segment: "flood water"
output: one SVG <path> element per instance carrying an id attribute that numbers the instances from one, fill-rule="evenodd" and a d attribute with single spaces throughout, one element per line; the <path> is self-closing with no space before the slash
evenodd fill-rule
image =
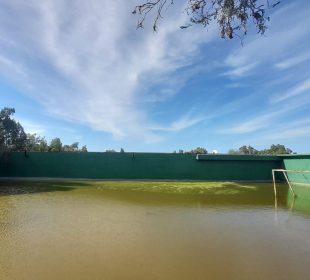
<path id="1" fill-rule="evenodd" d="M 310 187 L 299 187 L 300 195 L 294 200 L 290 195 L 286 185 L 278 185 L 279 194 L 276 208 L 271 184 L 203 183 L 183 183 L 179 187 L 178 183 L 105 182 L 0 182 L 0 279 L 112 279 L 151 279 L 242 279 L 246 280 L 267 279 L 310 279 Z"/>

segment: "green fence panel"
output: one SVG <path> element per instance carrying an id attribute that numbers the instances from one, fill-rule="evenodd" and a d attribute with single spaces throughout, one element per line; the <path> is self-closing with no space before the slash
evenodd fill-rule
<path id="1" fill-rule="evenodd" d="M 274 156 L 266 157 L 257 156 L 211 155 L 204 157 L 197 157 L 191 154 L 159 153 L 93 153 L 47 152 L 43 153 L 37 152 L 27 153 L 26 157 L 24 153 L 12 153 L 9 157 L 0 161 L 0 177 L 37 177 L 60 178 L 115 179 L 137 179 L 186 180 L 233 180 L 256 181 L 268 181 L 272 179 L 271 174 L 271 169 L 276 168 L 282 168 L 282 159 Z"/>
<path id="2" fill-rule="evenodd" d="M 285 169 L 292 170 L 305 170 L 310 171 L 310 155 L 295 155 L 291 156 L 283 156 L 283 164 Z M 288 173 L 289 180 L 293 182 L 310 184 L 310 173 Z"/>

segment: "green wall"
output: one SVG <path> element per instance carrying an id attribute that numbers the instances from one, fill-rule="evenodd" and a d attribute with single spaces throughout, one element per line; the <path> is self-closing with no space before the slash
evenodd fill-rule
<path id="1" fill-rule="evenodd" d="M 271 168 L 282 168 L 282 158 L 274 156 L 203 155 L 199 156 L 189 154 L 161 153 L 71 153 L 44 152 L 46 153 L 34 152 L 28 154 L 28 158 L 22 153 L 12 153 L 8 159 L 0 161 L 0 177 L 40 177 L 63 178 L 115 179 L 159 179 L 192 180 L 245 180 L 266 181 L 271 180 Z"/>
<path id="2" fill-rule="evenodd" d="M 294 155 L 290 156 L 282 156 L 284 168 L 286 169 L 293 170 L 309 170 L 310 172 L 310 155 Z M 310 173 L 288 173 L 289 178 L 292 182 L 305 183 L 310 184 Z"/>

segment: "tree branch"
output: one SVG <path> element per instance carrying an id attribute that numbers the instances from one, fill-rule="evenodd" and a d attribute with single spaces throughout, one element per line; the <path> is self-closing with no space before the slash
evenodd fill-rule
<path id="1" fill-rule="evenodd" d="M 183 29 L 187 28 L 194 24 L 199 24 L 206 28 L 212 21 L 216 21 L 220 31 L 221 38 L 227 38 L 231 39 L 235 36 L 243 36 L 247 34 L 249 19 L 252 19 L 258 33 L 262 35 L 266 32 L 269 19 L 269 17 L 265 15 L 267 10 L 275 7 L 282 2 L 278 1 L 272 4 L 267 0 L 265 5 L 259 5 L 257 0 L 187 0 L 187 7 L 184 9 L 189 17 L 189 23 L 179 27 Z M 155 1 L 149 1 L 135 7 L 133 14 L 138 14 L 139 18 L 137 28 L 143 28 L 144 23 L 149 13 L 153 11 L 155 12 L 155 17 L 153 23 L 153 31 L 157 32 L 158 26 L 158 22 L 162 17 L 162 13 L 165 6 L 167 8 L 173 4 L 173 0 L 157 0 Z"/>

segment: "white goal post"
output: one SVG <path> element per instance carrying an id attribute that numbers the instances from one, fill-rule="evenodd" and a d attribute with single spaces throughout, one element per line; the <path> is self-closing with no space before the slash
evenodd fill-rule
<path id="1" fill-rule="evenodd" d="M 296 195 L 290 182 L 289 181 L 287 174 L 288 172 L 301 173 L 310 173 L 310 170 L 295 170 L 277 169 L 272 169 L 272 174 L 273 182 L 275 197 L 277 196 L 276 186 L 275 173 L 276 172 L 282 172 L 288 184 L 290 189 L 292 192 L 295 197 Z"/>

